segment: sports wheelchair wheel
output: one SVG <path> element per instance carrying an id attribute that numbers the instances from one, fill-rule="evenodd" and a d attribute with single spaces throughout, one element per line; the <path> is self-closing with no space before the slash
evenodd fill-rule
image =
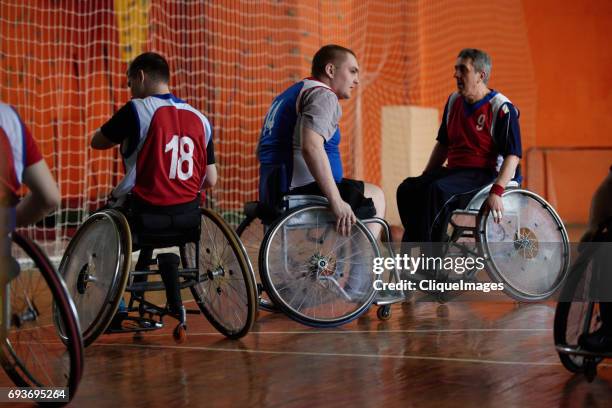
<path id="1" fill-rule="evenodd" d="M 0 346 L 0 360 L 5 371 L 18 387 L 57 387 L 68 388 L 70 400 L 75 396 L 83 369 L 83 344 L 75 308 L 63 282 L 47 257 L 36 244 L 27 238 L 15 232 L 12 235 L 12 256 L 23 264 L 17 276 L 8 282 L 9 309 L 7 318 L 8 328 L 7 336 Z M 64 333 L 65 340 L 60 339 L 59 330 Z M 48 405 L 63 405 L 58 402 Z"/>
<path id="2" fill-rule="evenodd" d="M 123 214 L 116 210 L 110 209 L 95 213 L 84 222 L 70 242 L 60 263 L 59 272 L 63 277 L 77 310 L 85 346 L 90 345 L 109 325 L 118 308 L 128 281 L 131 264 L 132 244 L 129 226 Z"/>
<path id="3" fill-rule="evenodd" d="M 560 296 L 560 301 L 557 305 L 555 312 L 554 327 L 554 341 L 561 361 L 565 368 L 574 373 L 584 373 L 590 382 L 595 377 L 597 364 L 603 360 L 602 353 L 595 353 L 586 350 L 579 345 L 579 337 L 594 332 L 601 327 L 601 320 L 599 303 L 591 300 L 600 292 L 602 273 L 608 274 L 609 270 L 601 270 L 603 265 L 610 265 L 605 261 L 601 262 L 601 255 L 607 255 L 607 248 L 594 245 L 587 241 L 582 247 L 578 256 L 572 266 Z M 604 242 L 610 239 L 610 228 L 612 224 L 609 219 L 608 225 L 602 224 L 594 237 L 594 242 Z"/>
<path id="4" fill-rule="evenodd" d="M 495 223 L 492 214 L 481 211 L 478 216 L 477 223 L 478 232 L 475 237 L 480 242 L 487 262 L 487 270 L 492 280 L 504 284 L 504 291 L 510 296 L 520 301 L 536 301 L 548 298 L 560 287 L 566 277 L 569 267 L 569 245 L 566 230 L 555 210 L 543 199 L 534 193 L 521 189 L 507 190 L 503 195 L 504 215 L 500 224 Z"/>
<path id="5" fill-rule="evenodd" d="M 277 311 L 277 309 L 266 294 L 260 279 L 260 275 L 258 266 L 258 262 L 253 262 L 253 260 L 258 260 L 260 248 L 265 234 L 265 227 L 260 219 L 248 215 L 237 227 L 236 232 L 242 243 L 245 249 L 253 267 L 257 285 L 258 297 L 258 305 L 260 309 L 271 312 Z"/>
<path id="6" fill-rule="evenodd" d="M 599 308 L 597 302 L 559 302 L 555 311 L 554 330 L 554 339 L 556 345 L 563 345 L 570 348 L 577 349 L 581 349 L 578 345 L 578 338 L 584 333 L 590 333 L 598 329 L 601 324 L 599 313 Z M 587 357 L 583 355 L 559 352 L 559 357 L 564 367 L 569 371 L 575 373 L 583 373 L 587 369 L 587 365 L 592 363 L 596 366 L 603 358 L 599 358 Z"/>
<path id="7" fill-rule="evenodd" d="M 242 337 L 248 333 L 255 320 L 257 308 L 257 293 L 253 271 L 246 252 L 236 234 L 218 214 L 207 209 L 201 209 L 201 233 L 199 245 L 199 269 L 201 274 L 200 281 L 191 287 L 191 291 L 201 311 L 215 328 L 227 337 L 234 339 Z M 183 265 L 190 267 L 195 267 L 196 248 L 194 242 L 186 245 L 181 254 Z"/>
<path id="8" fill-rule="evenodd" d="M 335 218 L 326 206 L 308 205 L 293 210 L 276 222 L 266 234 L 259 256 L 259 268 L 264 285 L 274 304 L 291 318 L 301 323 L 317 327 L 331 327 L 349 322 L 368 309 L 375 297 L 373 283 L 375 276 L 372 272 L 373 259 L 380 256 L 379 248 L 370 232 L 362 222 L 358 221 L 353 226 L 348 237 L 340 236 L 335 229 Z"/>

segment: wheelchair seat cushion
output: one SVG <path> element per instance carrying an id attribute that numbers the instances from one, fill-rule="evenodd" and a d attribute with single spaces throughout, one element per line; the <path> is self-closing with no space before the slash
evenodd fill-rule
<path id="1" fill-rule="evenodd" d="M 360 219 L 372 218 L 376 213 L 376 210 L 372 199 L 364 197 L 364 181 L 343 178 L 337 185 L 342 199 L 350 205 L 354 212 L 356 217 Z M 313 182 L 304 186 L 292 189 L 288 194 L 295 195 L 316 195 L 323 196 L 323 194 L 317 183 Z"/>
<path id="2" fill-rule="evenodd" d="M 244 208 L 244 212 L 247 217 L 257 218 L 262 220 L 265 225 L 271 224 L 272 222 L 282 214 L 282 212 L 278 206 L 272 206 L 266 203 L 258 201 L 253 201 L 245 203 Z"/>
<path id="3" fill-rule="evenodd" d="M 179 245 L 189 242 L 199 241 L 201 216 L 198 200 L 182 204 L 163 207 L 150 206 L 134 199 L 130 204 L 127 217 L 132 233 L 134 244 L 138 246 L 146 246 L 159 247 Z"/>

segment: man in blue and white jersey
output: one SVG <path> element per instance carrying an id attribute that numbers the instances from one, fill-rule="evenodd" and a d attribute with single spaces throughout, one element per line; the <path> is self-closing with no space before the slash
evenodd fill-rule
<path id="1" fill-rule="evenodd" d="M 384 217 L 385 201 L 383 191 L 377 186 L 361 181 L 344 178 L 339 146 L 341 138 L 338 124 L 343 113 L 338 100 L 350 98 L 352 91 L 359 83 L 359 68 L 354 52 L 338 45 L 325 45 L 313 57 L 311 76 L 291 86 L 275 98 L 265 118 L 257 150 L 257 154 L 260 165 L 260 201 L 275 206 L 283 194 L 311 194 L 325 196 L 336 219 L 336 230 L 342 234 L 348 234 L 357 217 L 364 218 L 375 216 Z"/>

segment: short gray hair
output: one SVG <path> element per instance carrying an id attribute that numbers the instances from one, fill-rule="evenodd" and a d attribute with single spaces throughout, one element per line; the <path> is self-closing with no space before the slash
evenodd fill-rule
<path id="1" fill-rule="evenodd" d="M 481 50 L 473 48 L 466 48 L 459 51 L 458 58 L 466 59 L 470 58 L 475 69 L 480 72 L 485 72 L 484 84 L 487 84 L 490 77 L 492 65 L 491 59 L 489 55 L 485 52 Z"/>

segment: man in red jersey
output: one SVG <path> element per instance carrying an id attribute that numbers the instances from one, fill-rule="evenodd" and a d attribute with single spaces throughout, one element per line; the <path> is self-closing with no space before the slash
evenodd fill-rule
<path id="1" fill-rule="evenodd" d="M 451 94 L 446 104 L 436 143 L 422 176 L 408 178 L 398 187 L 397 196 L 398 208 L 405 231 L 403 242 L 428 242 L 440 240 L 452 211 L 466 205 L 474 194 L 487 184 L 494 183 L 485 204 L 491 211 L 496 222 L 500 222 L 503 216 L 503 203 L 501 198 L 504 188 L 511 179 L 520 179 L 517 169 L 521 155 L 521 140 L 518 119 L 519 113 L 507 97 L 487 86 L 491 71 L 491 59 L 485 52 L 477 49 L 464 49 L 459 54 L 454 68 L 457 91 Z M 447 167 L 442 166 L 448 160 Z"/>
<path id="2" fill-rule="evenodd" d="M 59 205 L 60 199 L 59 189 L 30 132 L 14 109 L 10 106 L 0 102 L 0 158 L 0 209 L 0 285 L 4 285 L 19 273 L 19 265 L 11 256 L 11 239 L 9 234 L 18 226 L 25 226 L 40 220 Z M 18 194 L 23 183 L 28 187 L 29 191 L 24 198 L 20 200 Z"/>
<path id="3" fill-rule="evenodd" d="M 0 164 L 0 207 L 5 214 L 8 222 L 7 232 L 11 231 L 17 226 L 25 226 L 38 221 L 59 205 L 60 198 L 59 189 L 30 132 L 14 109 L 8 105 L 0 103 L 0 151 L 3 159 Z M 18 192 L 23 182 L 31 191 L 23 199 L 19 200 Z"/>
<path id="4" fill-rule="evenodd" d="M 95 149 L 107 149 L 120 144 L 125 167 L 125 176 L 110 194 L 113 205 L 129 209 L 131 214 L 127 219 L 134 235 L 158 232 L 182 234 L 196 229 L 200 222 L 200 190 L 215 185 L 217 177 L 211 127 L 207 118 L 200 112 L 171 93 L 169 89 L 170 71 L 167 61 L 159 54 L 148 52 L 140 55 L 133 60 L 127 71 L 127 78 L 132 98 L 93 134 L 90 146 Z M 164 254 L 158 258 L 160 271 L 166 288 L 169 311 L 174 314 L 184 314 L 184 309 L 180 297 L 177 271 L 180 260 L 175 254 Z M 136 270 L 147 270 L 152 256 L 152 248 L 142 246 Z M 126 203 L 128 192 L 131 197 Z"/>

